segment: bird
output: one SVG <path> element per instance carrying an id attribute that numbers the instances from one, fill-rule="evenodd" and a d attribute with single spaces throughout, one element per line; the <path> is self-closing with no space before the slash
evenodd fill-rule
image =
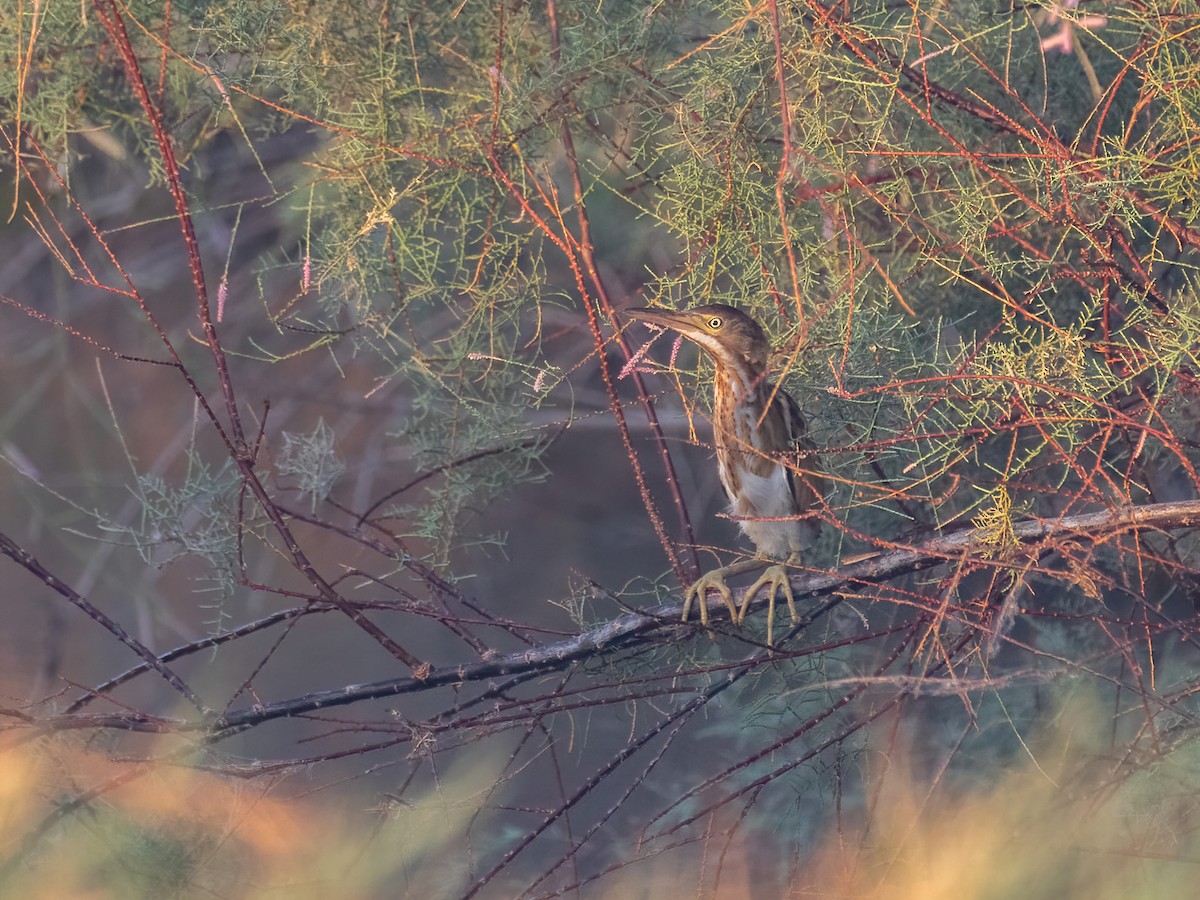
<path id="1" fill-rule="evenodd" d="M 763 587 L 769 588 L 767 643 L 772 644 L 776 596 L 783 593 L 794 625 L 799 619 L 786 565 L 794 565 L 811 546 L 816 529 L 809 516 L 827 491 L 827 480 L 815 456 L 817 448 L 808 435 L 807 422 L 791 395 L 768 380 L 770 345 L 764 329 L 751 317 L 732 305 L 710 304 L 687 309 L 633 308 L 625 312 L 635 320 L 679 333 L 705 351 L 714 364 L 712 429 L 720 480 L 729 501 L 729 511 L 757 550 L 757 559 L 708 571 L 687 588 L 681 619 L 687 622 L 693 602 L 699 602 L 701 624 L 708 626 L 707 591 L 719 593 L 736 625 L 743 624 L 750 601 Z M 735 606 L 726 578 L 761 566 L 766 561 L 773 561 L 743 596 L 740 610 Z"/>

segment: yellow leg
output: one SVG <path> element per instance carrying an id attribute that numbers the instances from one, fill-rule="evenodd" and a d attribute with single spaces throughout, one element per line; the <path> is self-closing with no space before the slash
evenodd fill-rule
<path id="1" fill-rule="evenodd" d="M 688 620 L 693 601 L 698 599 L 701 624 L 708 626 L 708 612 L 705 594 L 710 590 L 718 592 L 730 612 L 731 620 L 736 623 L 739 621 L 738 612 L 733 600 L 731 591 L 726 582 L 726 577 L 736 572 L 738 567 L 732 566 L 720 568 L 707 572 L 698 579 L 687 589 L 682 614 L 682 622 Z"/>
<path id="2" fill-rule="evenodd" d="M 744 621 L 751 601 L 761 588 L 768 587 L 767 644 L 773 644 L 773 630 L 776 596 L 781 590 L 787 601 L 792 623 L 797 624 L 799 617 L 790 583 L 789 570 L 782 564 L 775 564 L 766 569 L 759 578 L 745 593 L 735 620 L 740 625 Z M 794 563 L 796 556 L 789 557 L 788 563 Z"/>

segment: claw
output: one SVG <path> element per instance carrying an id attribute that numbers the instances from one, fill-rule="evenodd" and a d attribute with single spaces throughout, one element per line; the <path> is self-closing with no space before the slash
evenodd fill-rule
<path id="1" fill-rule="evenodd" d="M 738 610 L 734 603 L 731 590 L 726 582 L 728 567 L 708 571 L 698 579 L 687 589 L 682 614 L 682 621 L 687 622 L 694 599 L 699 601 L 700 618 L 702 625 L 708 626 L 709 620 L 705 594 L 710 590 L 718 592 L 730 612 L 732 622 L 739 623 Z"/>
<path id="2" fill-rule="evenodd" d="M 783 564 L 775 564 L 766 569 L 759 578 L 744 594 L 741 606 L 734 620 L 740 625 L 744 622 L 750 602 L 762 587 L 769 586 L 768 601 L 767 634 L 767 644 L 773 644 L 773 629 L 776 597 L 781 590 L 786 598 L 793 626 L 799 621 L 799 617 L 790 583 L 788 571 Z"/>

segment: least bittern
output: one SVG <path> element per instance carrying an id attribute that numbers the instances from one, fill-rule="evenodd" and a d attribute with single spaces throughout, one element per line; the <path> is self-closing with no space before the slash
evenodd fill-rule
<path id="1" fill-rule="evenodd" d="M 794 563 L 811 544 L 815 526 L 804 520 L 826 488 L 816 461 L 804 418 L 790 394 L 766 380 L 770 346 L 763 329 L 753 319 L 732 306 L 714 304 L 681 311 L 640 308 L 626 311 L 636 320 L 674 330 L 699 345 L 713 359 L 715 370 L 712 426 L 720 479 L 730 502 L 729 510 L 758 551 L 759 561 L 718 568 L 703 575 L 687 589 L 682 618 L 687 621 L 693 601 L 699 600 L 701 622 L 708 625 L 706 592 L 715 590 L 723 599 L 735 624 L 743 623 L 750 601 L 764 586 L 769 588 L 767 640 L 771 644 L 776 596 L 783 592 L 794 624 L 799 619 L 785 564 L 770 565 L 744 595 L 740 609 L 735 606 L 726 578 L 761 565 L 763 558 Z"/>

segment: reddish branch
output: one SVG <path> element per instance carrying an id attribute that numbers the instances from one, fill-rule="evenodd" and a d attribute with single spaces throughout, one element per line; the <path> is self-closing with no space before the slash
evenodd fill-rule
<path id="1" fill-rule="evenodd" d="M 803 344 L 807 335 L 807 321 L 800 295 L 798 270 L 788 222 L 789 214 L 785 185 L 791 181 L 792 157 L 792 127 L 784 61 L 782 29 L 777 0 L 768 0 L 775 57 L 775 77 L 779 97 L 780 123 L 783 150 L 777 176 L 775 189 L 782 240 L 787 257 L 792 285 L 792 296 L 799 325 L 798 344 Z"/>
<path id="2" fill-rule="evenodd" d="M 590 221 L 572 130 L 568 118 L 564 116 L 560 128 L 566 162 L 570 173 L 579 229 L 578 245 L 581 258 L 608 322 L 615 332 L 615 341 L 628 362 L 633 359 L 634 352 L 626 340 L 595 258 Z M 664 465 L 665 475 L 679 518 L 682 543 L 688 555 L 687 572 L 668 546 L 668 555 L 682 583 L 689 583 L 700 576 L 700 563 L 695 547 L 695 538 L 680 484 L 652 398 L 636 368 L 631 374 L 654 441 Z M 554 0 L 546 0 L 551 42 L 551 56 L 556 70 L 560 64 L 561 49 L 557 8 Z M 616 400 L 604 357 L 602 341 L 597 344 L 600 365 L 605 368 L 606 385 L 614 401 Z M 620 427 L 625 430 L 625 423 L 621 420 Z M 636 474 L 641 483 L 640 470 Z"/>
<path id="3" fill-rule="evenodd" d="M 127 79 L 139 101 L 155 136 L 183 235 L 196 293 L 197 309 L 223 393 L 232 434 L 227 436 L 200 391 L 180 363 L 180 367 L 226 444 L 247 489 L 252 493 L 283 543 L 294 565 L 316 589 L 321 598 L 335 606 L 379 643 L 388 652 L 415 672 L 418 678 L 427 668 L 427 664 L 398 644 L 356 607 L 345 600 L 314 567 L 291 531 L 284 517 L 255 471 L 255 456 L 245 439 L 226 355 L 219 341 L 211 315 L 199 246 L 171 140 L 165 129 L 160 112 L 152 100 L 119 9 L 113 0 L 92 0 L 96 14 L 121 55 Z M 160 335 L 169 348 L 170 343 L 160 329 Z"/>
<path id="4" fill-rule="evenodd" d="M 203 265 L 186 194 L 183 189 L 180 173 L 172 142 L 163 124 L 161 113 L 152 99 L 142 74 L 140 65 L 127 33 L 115 0 L 92 0 L 98 17 L 121 55 L 128 82 L 137 97 L 157 142 L 168 186 L 175 205 L 176 217 L 182 233 L 196 293 L 198 315 L 218 373 L 235 444 L 240 453 L 246 453 L 244 436 L 224 351 L 218 340 L 209 305 Z"/>

